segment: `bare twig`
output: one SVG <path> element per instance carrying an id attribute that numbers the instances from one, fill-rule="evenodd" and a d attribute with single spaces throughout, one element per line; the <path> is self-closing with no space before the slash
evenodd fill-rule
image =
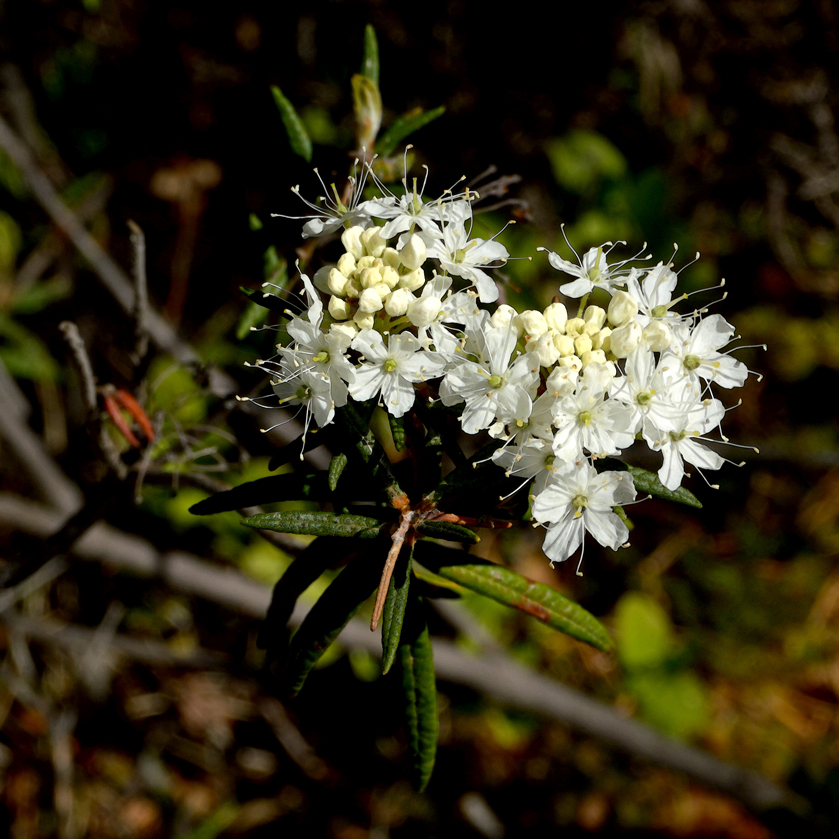
<path id="1" fill-rule="evenodd" d="M 12 394 L 12 399 L 7 403 L 3 401 L 3 407 L 0 411 L 0 437 L 7 442 L 7 447 L 34 483 L 43 498 L 51 505 L 57 509 L 59 518 L 78 509 L 82 503 L 82 495 L 77 486 L 69 480 L 46 450 L 41 439 L 29 426 L 20 406 L 28 404 L 10 376 L 3 381 L 4 392 Z"/>
<path id="2" fill-rule="evenodd" d="M 148 335 L 147 324 L 149 313 L 149 306 L 147 286 L 146 259 L 146 247 L 144 234 L 141 228 L 132 220 L 128 220 L 128 226 L 131 232 L 130 240 L 132 247 L 132 274 L 134 282 L 135 294 L 133 313 L 135 332 L 135 346 L 133 358 L 135 365 L 139 365 L 146 356 L 148 348 Z"/>
<path id="3" fill-rule="evenodd" d="M 310 779 L 322 781 L 329 775 L 329 768 L 317 755 L 313 749 L 290 719 L 283 706 L 278 700 L 271 698 L 264 698 L 259 705 L 259 711 L 272 728 L 278 741 L 289 756 L 303 771 Z"/>
<path id="4" fill-rule="evenodd" d="M 85 406 L 90 418 L 95 417 L 98 413 L 98 407 L 95 378 L 90 360 L 83 340 L 75 323 L 66 320 L 59 323 L 59 329 L 62 333 L 72 353 L 78 371 L 80 375 Z"/>

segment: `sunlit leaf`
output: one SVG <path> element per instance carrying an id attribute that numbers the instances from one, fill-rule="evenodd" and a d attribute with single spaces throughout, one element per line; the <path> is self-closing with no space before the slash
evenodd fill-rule
<path id="1" fill-rule="evenodd" d="M 311 140 L 302 122 L 293 106 L 277 86 L 272 86 L 271 91 L 275 102 L 280 112 L 292 150 L 306 161 L 311 162 L 313 149 Z"/>
<path id="2" fill-rule="evenodd" d="M 330 463 L 328 471 L 328 483 L 329 489 L 333 492 L 336 490 L 338 482 L 347 464 L 348 460 L 346 454 L 339 452 L 332 457 Z"/>
<path id="3" fill-rule="evenodd" d="M 388 128 L 380 138 L 376 147 L 379 154 L 384 157 L 391 156 L 399 143 L 415 131 L 441 116 L 445 111 L 445 107 L 441 106 L 429 111 L 418 109 L 410 111 L 394 120 Z"/>
<path id="4" fill-rule="evenodd" d="M 663 486 L 656 474 L 634 466 L 629 466 L 628 471 L 632 475 L 635 486 L 639 493 L 647 493 L 651 495 L 697 508 L 703 508 L 701 502 L 687 489 L 680 487 L 675 490 L 670 490 Z"/>
<path id="5" fill-rule="evenodd" d="M 604 651 L 611 650 L 613 643 L 607 631 L 598 620 L 586 610 L 551 587 L 528 579 L 512 570 L 456 551 L 440 551 L 439 546 L 420 542 L 416 547 L 415 558 L 442 577 L 503 604 L 524 612 L 554 628 Z M 463 564 L 448 564 L 459 553 L 465 558 Z"/>
<path id="6" fill-rule="evenodd" d="M 292 534 L 323 536 L 357 537 L 363 539 L 376 538 L 383 529 L 390 526 L 374 518 L 352 515 L 338 515 L 326 512 L 276 512 L 256 515 L 243 519 L 241 523 L 250 527 Z"/>

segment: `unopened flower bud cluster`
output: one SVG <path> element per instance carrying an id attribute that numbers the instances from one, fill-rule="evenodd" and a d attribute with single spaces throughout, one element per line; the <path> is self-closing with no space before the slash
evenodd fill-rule
<path id="1" fill-rule="evenodd" d="M 287 328 L 289 341 L 272 361 L 260 364 L 273 375 L 273 389 L 281 404 L 300 405 L 319 426 L 328 425 L 347 400 L 375 400 L 396 418 L 406 415 L 418 397 L 456 407 L 464 433 L 488 432 L 499 444 L 492 460 L 530 487 L 532 516 L 546 528 L 544 550 L 552 562 L 567 559 L 582 543 L 586 530 L 601 544 L 617 549 L 628 540 L 628 528 L 613 509 L 636 498 L 632 478 L 627 471 L 597 471 L 593 463 L 604 457 L 618 457 L 639 439 L 663 457 L 658 478 L 670 490 L 680 487 L 686 461 L 700 469 L 719 469 L 725 459 L 705 445 L 707 434 L 720 426 L 725 410 L 710 388 L 742 386 L 749 371 L 725 351 L 735 331 L 720 315 L 675 312 L 677 275 L 668 264 L 645 267 L 641 258 L 610 262 L 611 242 L 590 250 L 574 263 L 548 251 L 549 265 L 572 279 L 558 290 L 568 298 L 581 298 L 600 288 L 603 305 L 577 305 L 570 311 L 558 298 L 544 309 L 519 311 L 506 304 L 489 307 L 498 300 L 498 286 L 487 271 L 504 264 L 510 255 L 500 242 L 472 237 L 472 192 L 425 202 L 415 188 L 401 196 L 392 195 L 377 181 L 381 196 L 362 202 L 359 186 L 349 207 L 338 201 L 316 206 L 304 227 L 304 238 L 341 231 L 342 255 L 309 278 L 302 274 L 307 304 L 305 313 L 292 316 Z"/>

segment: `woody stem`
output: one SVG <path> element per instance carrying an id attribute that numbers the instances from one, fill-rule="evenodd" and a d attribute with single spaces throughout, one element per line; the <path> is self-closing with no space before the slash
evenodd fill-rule
<path id="1" fill-rule="evenodd" d="M 388 553 L 378 588 L 370 626 L 372 632 L 376 630 L 381 617 L 394 568 L 406 536 L 413 522 L 415 513 L 409 508 L 404 508 L 400 513 L 400 521 L 398 527 L 392 536 L 392 545 Z"/>

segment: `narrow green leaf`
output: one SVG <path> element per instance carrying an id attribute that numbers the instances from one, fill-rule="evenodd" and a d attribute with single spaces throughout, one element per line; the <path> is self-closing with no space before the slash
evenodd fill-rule
<path id="1" fill-rule="evenodd" d="M 632 476 L 637 490 L 654 496 L 673 501 L 697 508 L 703 508 L 701 502 L 688 490 L 682 487 L 675 490 L 668 490 L 660 481 L 656 474 L 634 466 L 629 466 L 628 471 Z"/>
<path id="2" fill-rule="evenodd" d="M 253 328 L 257 328 L 263 324 L 270 313 L 270 310 L 259 303 L 250 300 L 247 305 L 237 325 L 236 332 L 236 336 L 238 340 L 243 340 L 250 334 Z"/>
<path id="3" fill-rule="evenodd" d="M 346 454 L 340 452 L 331 458 L 328 472 L 328 483 L 329 489 L 333 492 L 336 490 L 338 482 L 347 464 L 348 460 Z"/>
<path id="4" fill-rule="evenodd" d="M 310 671 L 364 602 L 372 593 L 378 584 L 386 550 L 382 549 L 367 552 L 350 563 L 329 586 L 310 611 L 291 640 L 288 661 L 283 681 L 288 692 L 292 697 L 298 694 Z"/>
<path id="5" fill-rule="evenodd" d="M 373 539 L 390 526 L 374 518 L 352 515 L 338 515 L 326 512 L 277 512 L 256 515 L 243 519 L 242 524 L 250 527 L 294 534 L 324 536 L 357 537 L 363 539 Z"/>
<path id="6" fill-rule="evenodd" d="M 275 102 L 279 110 L 292 150 L 307 162 L 311 162 L 313 149 L 312 142 L 304 125 L 293 106 L 277 86 L 272 86 L 271 91 Z"/>
<path id="7" fill-rule="evenodd" d="M 273 312 L 287 316 L 288 305 L 287 301 L 273 294 L 263 292 L 261 289 L 254 289 L 243 286 L 240 286 L 240 291 L 248 297 L 250 301 Z"/>
<path id="8" fill-rule="evenodd" d="M 206 498 L 190 507 L 190 512 L 194 515 L 208 515 L 276 502 L 295 500 L 327 500 L 330 496 L 324 474 L 306 475 L 290 473 L 253 480 Z"/>
<path id="9" fill-rule="evenodd" d="M 412 550 L 403 551 L 398 558 L 390 581 L 382 615 L 382 675 L 387 674 L 395 661 L 400 641 L 411 582 Z"/>
<path id="10" fill-rule="evenodd" d="M 419 598 L 411 598 L 405 627 L 403 631 L 404 642 L 400 645 L 398 657 L 405 702 L 406 732 L 412 763 L 413 782 L 420 792 L 424 789 L 431 775 L 435 761 L 438 729 L 437 700 L 432 648 L 424 613 L 424 602 Z"/>
<path id="11" fill-rule="evenodd" d="M 379 53 L 377 39 L 374 27 L 369 23 L 365 29 L 363 60 L 362 61 L 361 73 L 372 81 L 378 86 L 380 69 L 379 66 Z"/>
<path id="12" fill-rule="evenodd" d="M 395 448 L 400 452 L 404 450 L 406 446 L 406 432 L 403 418 L 394 416 L 388 412 L 388 418 Z"/>
<path id="13" fill-rule="evenodd" d="M 415 579 L 415 590 L 427 598 L 459 599 L 464 591 L 462 587 L 414 564 L 412 569 Z"/>
<path id="14" fill-rule="evenodd" d="M 279 653 L 279 648 L 285 645 L 288 639 L 287 625 L 299 596 L 328 569 L 337 566 L 345 557 L 352 544 L 339 537 L 318 537 L 307 546 L 291 563 L 274 587 L 270 604 L 257 639 L 257 647 L 268 650 L 270 658 L 276 658 Z"/>
<path id="15" fill-rule="evenodd" d="M 423 536 L 451 541 L 455 541 L 470 544 L 477 544 L 480 540 L 480 536 L 473 531 L 466 527 L 455 523 L 444 521 L 427 521 L 420 523 L 417 527 L 417 531 Z"/>
<path id="16" fill-rule="evenodd" d="M 399 143 L 415 131 L 441 116 L 445 111 L 445 107 L 441 106 L 429 111 L 423 111 L 419 109 L 410 111 L 394 120 L 378 141 L 377 150 L 382 157 L 388 157 L 393 153 Z"/>
<path id="17" fill-rule="evenodd" d="M 416 547 L 415 559 L 430 567 L 438 575 L 508 606 L 521 610 L 552 627 L 604 651 L 611 650 L 613 643 L 607 631 L 597 619 L 586 610 L 551 587 L 528 579 L 510 569 L 463 554 L 468 564 L 441 564 L 440 559 L 447 563 L 456 552 L 450 550 L 446 555 L 423 547 L 431 543 L 419 543 Z"/>

